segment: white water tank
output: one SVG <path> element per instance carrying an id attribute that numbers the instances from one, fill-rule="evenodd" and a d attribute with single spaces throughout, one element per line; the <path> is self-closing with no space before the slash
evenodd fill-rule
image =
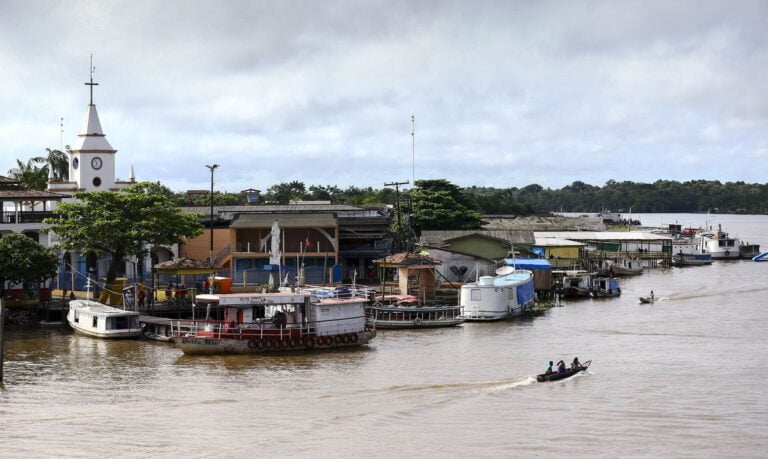
<path id="1" fill-rule="evenodd" d="M 496 279 L 492 276 L 481 276 L 479 279 L 479 285 L 484 286 L 493 286 L 494 284 L 494 279 Z"/>

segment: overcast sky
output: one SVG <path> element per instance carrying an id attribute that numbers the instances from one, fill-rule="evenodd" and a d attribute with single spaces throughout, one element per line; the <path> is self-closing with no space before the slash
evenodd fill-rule
<path id="1" fill-rule="evenodd" d="M 412 179 L 411 114 L 416 116 L 416 178 L 446 178 L 461 185 L 522 186 L 533 182 L 556 188 L 577 180 L 599 185 L 608 180 L 707 179 L 765 182 L 768 165 L 768 1 L 608 1 L 596 2 L 498 1 L 207 1 L 1 1 L 0 11 L 0 172 L 5 173 L 16 161 L 59 147 L 59 117 L 64 117 L 64 144 L 73 144 L 88 104 L 89 53 L 94 52 L 95 100 L 108 141 L 117 149 L 118 176 L 125 179 L 132 163 L 139 180 L 158 180 L 176 190 L 207 188 L 209 177 L 205 163 L 218 162 L 217 189 L 236 191 L 297 179 L 309 184 L 380 186 L 386 181 Z"/>

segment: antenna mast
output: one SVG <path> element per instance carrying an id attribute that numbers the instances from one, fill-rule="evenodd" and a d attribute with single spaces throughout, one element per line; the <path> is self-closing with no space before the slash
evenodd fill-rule
<path id="1" fill-rule="evenodd" d="M 415 187 L 415 117 L 413 114 L 411 118 L 412 124 L 412 134 L 411 132 L 412 138 L 412 182 Z"/>
<path id="2" fill-rule="evenodd" d="M 90 86 L 90 101 L 89 105 L 93 107 L 93 86 L 98 85 L 98 83 L 94 83 L 93 81 L 94 71 L 95 73 L 95 68 L 93 65 L 92 55 L 91 53 L 90 60 L 90 82 L 84 84 Z"/>

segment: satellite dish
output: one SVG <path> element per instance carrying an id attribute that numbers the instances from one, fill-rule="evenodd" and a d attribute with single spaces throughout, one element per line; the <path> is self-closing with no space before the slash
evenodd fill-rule
<path id="1" fill-rule="evenodd" d="M 495 270 L 496 275 L 501 276 L 505 276 L 511 274 L 515 272 L 515 268 L 510 266 L 504 266 Z"/>

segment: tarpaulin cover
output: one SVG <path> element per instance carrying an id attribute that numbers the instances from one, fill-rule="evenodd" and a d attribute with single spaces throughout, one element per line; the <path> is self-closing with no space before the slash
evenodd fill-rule
<path id="1" fill-rule="evenodd" d="M 517 301 L 519 305 L 523 305 L 532 302 L 534 299 L 534 287 L 532 281 L 517 287 Z"/>
<path id="2" fill-rule="evenodd" d="M 551 270 L 552 267 L 548 260 L 544 259 L 534 258 L 506 258 L 504 261 L 507 266 L 512 266 L 517 269 L 528 269 Z"/>
<path id="3" fill-rule="evenodd" d="M 609 287 L 611 290 L 615 290 L 619 289 L 619 281 L 616 279 L 611 279 L 609 282 Z"/>

